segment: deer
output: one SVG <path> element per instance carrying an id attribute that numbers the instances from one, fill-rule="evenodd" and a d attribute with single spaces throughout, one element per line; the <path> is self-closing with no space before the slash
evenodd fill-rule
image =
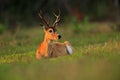
<path id="1" fill-rule="evenodd" d="M 36 51 L 36 59 L 38 59 L 38 60 L 42 58 L 48 58 L 61 56 L 66 55 L 70 55 L 74 52 L 73 51 L 71 44 L 67 41 L 63 42 L 64 43 L 58 42 L 56 41 L 59 39 L 61 39 L 61 35 L 59 34 L 58 34 L 57 30 L 56 26 L 57 28 L 58 23 L 60 20 L 60 10 L 58 15 L 57 16 L 54 12 L 54 15 L 56 18 L 53 24 L 54 25 L 50 25 L 50 21 L 45 19 L 43 15 L 42 17 L 40 13 L 39 12 L 39 16 L 42 21 L 45 25 L 45 26 L 41 24 L 41 26 L 43 29 L 45 34 L 44 35 L 44 39 L 40 45 L 38 47 Z"/>

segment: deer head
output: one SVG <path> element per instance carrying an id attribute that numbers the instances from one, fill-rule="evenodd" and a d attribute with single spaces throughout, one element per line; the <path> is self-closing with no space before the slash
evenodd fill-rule
<path id="1" fill-rule="evenodd" d="M 54 12 L 54 17 L 55 15 L 56 19 L 51 27 L 50 22 L 50 20 L 46 20 L 43 15 L 42 17 L 39 13 L 39 16 L 42 21 L 46 26 L 43 26 L 41 23 L 41 25 L 45 32 L 45 39 L 50 40 L 57 40 L 61 38 L 61 34 L 60 36 L 57 32 L 56 25 L 57 27 L 59 20 L 60 22 L 60 11 L 59 9 L 59 14 L 57 16 Z"/>

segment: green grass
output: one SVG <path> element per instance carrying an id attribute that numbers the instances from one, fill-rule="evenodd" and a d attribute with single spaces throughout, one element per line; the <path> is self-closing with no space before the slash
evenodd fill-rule
<path id="1" fill-rule="evenodd" d="M 37 48 L 39 44 L 43 39 L 43 31 L 39 28 L 41 27 L 35 27 L 28 29 L 18 29 L 15 34 L 11 34 L 10 32 L 6 32 L 1 35 L 0 36 L 0 80 L 120 80 L 120 76 L 119 78 L 120 72 L 120 33 L 118 32 L 110 31 L 110 28 L 108 31 L 103 28 L 103 31 L 98 31 L 98 30 L 101 25 L 102 24 L 97 23 L 97 24 L 92 23 L 92 24 L 83 25 L 84 29 L 84 31 L 75 33 L 75 29 L 73 28 L 74 26 L 69 25 L 61 27 L 62 25 L 58 28 L 59 33 L 62 35 L 62 40 L 61 38 L 60 42 L 65 42 L 63 41 L 68 40 L 72 45 L 74 49 L 74 54 L 69 56 L 61 56 L 63 57 L 45 59 L 37 60 L 35 58 L 35 53 Z M 94 28 L 90 28 L 86 26 L 91 26 Z"/>

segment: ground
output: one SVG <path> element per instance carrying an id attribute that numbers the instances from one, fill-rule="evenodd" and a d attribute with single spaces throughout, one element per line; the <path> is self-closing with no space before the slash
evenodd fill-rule
<path id="1" fill-rule="evenodd" d="M 43 31 L 39 26 L 37 26 L 27 29 L 29 28 L 17 28 L 15 33 L 14 34 L 7 31 L 0 35 L 0 80 L 120 80 L 120 32 L 117 32 L 111 29 L 107 23 L 88 23 L 84 25 L 76 25 L 72 24 L 68 25 L 62 25 L 58 26 L 58 33 L 62 35 L 62 39 L 58 41 L 63 42 L 67 39 L 72 45 L 74 49 L 74 53 L 72 55 L 68 56 L 64 56 L 56 58 L 53 58 L 37 60 L 35 58 L 35 53 L 38 46 L 43 39 L 44 32 Z"/>

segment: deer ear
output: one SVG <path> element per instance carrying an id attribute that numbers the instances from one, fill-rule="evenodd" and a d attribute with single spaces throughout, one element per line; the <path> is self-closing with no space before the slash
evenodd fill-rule
<path id="1" fill-rule="evenodd" d="M 45 31 L 48 29 L 44 26 L 42 26 L 42 29 Z"/>
<path id="2" fill-rule="evenodd" d="M 46 31 L 46 27 L 44 25 L 40 24 L 40 25 L 44 31 L 45 29 Z"/>

